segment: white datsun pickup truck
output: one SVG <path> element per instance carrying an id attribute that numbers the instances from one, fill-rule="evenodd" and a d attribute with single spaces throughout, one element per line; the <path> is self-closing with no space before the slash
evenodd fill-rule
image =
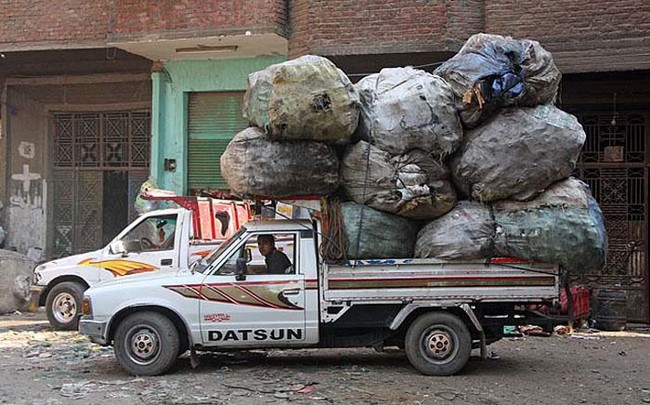
<path id="1" fill-rule="evenodd" d="M 231 238 L 198 265 L 171 272 L 135 276 L 94 286 L 85 292 L 79 330 L 95 343 L 113 346 L 117 360 L 128 373 L 135 375 L 156 375 L 166 372 L 187 350 L 196 361 L 196 351 L 273 348 L 374 347 L 396 346 L 404 349 L 411 364 L 422 373 L 430 375 L 447 375 L 459 372 L 466 364 L 473 348 L 480 348 L 484 357 L 487 345 L 504 337 L 504 325 L 537 324 L 551 331 L 549 321 L 527 310 L 527 304 L 551 304 L 559 298 L 559 268 L 553 265 L 504 259 L 481 262 L 449 262 L 433 259 L 387 259 L 347 261 L 335 264 L 326 263 L 319 255 L 320 235 L 318 221 L 302 220 L 249 221 Z M 283 251 L 268 253 L 266 263 L 252 260 L 253 249 L 262 249 L 260 235 L 272 235 L 272 239 L 283 241 Z"/>

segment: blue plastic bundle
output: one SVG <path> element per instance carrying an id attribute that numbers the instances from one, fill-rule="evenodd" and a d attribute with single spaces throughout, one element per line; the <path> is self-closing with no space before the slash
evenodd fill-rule
<path id="1" fill-rule="evenodd" d="M 530 40 L 518 40 L 497 35 L 477 34 L 470 38 L 458 53 L 435 70 L 434 74 L 441 76 L 449 83 L 456 96 L 458 112 L 464 125 L 469 128 L 477 126 L 503 107 L 515 105 L 532 106 L 554 102 L 562 75 L 555 65 L 549 52 L 543 49 L 538 42 Z"/>

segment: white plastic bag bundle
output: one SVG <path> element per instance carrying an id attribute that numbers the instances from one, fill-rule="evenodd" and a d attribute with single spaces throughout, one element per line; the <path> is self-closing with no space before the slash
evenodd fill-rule
<path id="1" fill-rule="evenodd" d="M 456 195 L 450 182 L 448 169 L 439 161 L 434 159 L 422 150 L 414 149 L 406 154 L 394 157 L 364 141 L 359 142 L 347 148 L 341 163 L 341 184 L 347 195 L 359 204 L 365 204 L 378 210 L 414 219 L 430 219 L 438 217 L 452 209 L 456 201 Z"/>
<path id="2" fill-rule="evenodd" d="M 493 252 L 494 221 L 491 215 L 489 206 L 476 201 L 460 201 L 456 207 L 445 215 L 428 223 L 419 231 L 415 248 L 415 256 L 421 258 L 436 258 L 446 260 L 470 260 L 488 258 Z"/>
<path id="3" fill-rule="evenodd" d="M 362 110 L 359 127 L 357 133 L 358 137 L 393 155 L 400 155 L 416 148 L 435 155 L 444 156 L 452 153 L 460 144 L 462 137 L 462 127 L 454 106 L 454 96 L 452 90 L 442 78 L 410 67 L 381 69 L 380 73 L 367 76 L 356 84 L 361 96 Z"/>

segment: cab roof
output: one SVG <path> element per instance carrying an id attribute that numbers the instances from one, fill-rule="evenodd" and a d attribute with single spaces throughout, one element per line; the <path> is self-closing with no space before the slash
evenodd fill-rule
<path id="1" fill-rule="evenodd" d="M 294 220 L 283 219 L 279 220 L 256 220 L 250 221 L 242 225 L 249 231 L 259 231 L 266 232 L 270 231 L 275 232 L 291 231 L 312 230 L 313 228 L 311 221 L 306 219 L 298 219 Z"/>

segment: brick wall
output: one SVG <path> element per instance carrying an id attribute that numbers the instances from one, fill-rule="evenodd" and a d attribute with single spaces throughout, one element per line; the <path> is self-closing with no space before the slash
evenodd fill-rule
<path id="1" fill-rule="evenodd" d="M 253 33 L 284 33 L 286 18 L 286 2 L 282 0 L 215 0 L 211 1 L 189 0 L 116 0 L 115 5 L 115 20 L 111 32 L 111 38 L 135 37 L 152 33 L 195 33 L 195 35 L 236 32 L 243 34 L 243 30 L 247 30 Z"/>
<path id="2" fill-rule="evenodd" d="M 643 0 L 603 0 L 575 1 L 503 0 L 495 1 L 485 0 L 486 28 L 488 32 L 501 33 L 519 37 L 531 37 L 541 41 L 552 43 L 571 42 L 571 43 L 612 40 L 624 38 L 650 36 L 650 2 Z"/>
<path id="3" fill-rule="evenodd" d="M 367 54 L 387 52 L 411 52 L 444 51 L 461 43 L 473 32 L 479 31 L 482 27 L 483 19 L 482 1 L 382 0 L 296 0 L 291 2 L 290 21 L 291 30 L 290 43 L 290 55 L 295 56 L 307 53 L 318 53 L 331 55 L 342 54 Z"/>
<path id="4" fill-rule="evenodd" d="M 650 35 L 650 3 L 646 0 L 468 0 L 122 0 L 0 0 L 0 50 L 18 50 L 72 47 L 79 45 L 103 45 L 106 41 L 135 40 L 145 37 L 165 38 L 240 34 L 244 31 L 288 35 L 290 57 L 311 53 L 330 55 L 415 54 L 455 52 L 472 33 L 487 32 L 537 39 L 552 53 L 563 73 L 598 71 L 650 69 Z"/>
<path id="5" fill-rule="evenodd" d="M 153 33 L 160 34 L 205 35 L 228 34 L 234 31 L 243 35 L 244 30 L 254 33 L 285 33 L 287 15 L 286 0 L 101 0 L 59 0 L 55 1 L 35 0 L 0 0 L 0 49 L 6 50 L 11 49 L 19 50 L 73 47 L 77 44 L 89 44 L 102 45 L 108 40 L 143 36 Z"/>
<path id="6" fill-rule="evenodd" d="M 64 43 L 71 41 L 82 42 L 104 40 L 109 24 L 109 0 L 61 0 L 56 2 L 44 0 L 0 0 L 0 44 L 4 50 L 10 47 L 19 48 L 23 45 L 33 45 L 47 42 Z"/>
<path id="7" fill-rule="evenodd" d="M 568 0 L 555 1 L 523 0 L 503 0 L 495 1 L 485 0 L 485 32 L 530 38 L 540 41 L 544 47 L 552 52 L 560 69 L 564 72 L 576 72 L 639 69 L 650 69 L 650 60 L 647 56 L 650 52 L 650 3 L 646 0 L 592 0 L 588 1 Z"/>

